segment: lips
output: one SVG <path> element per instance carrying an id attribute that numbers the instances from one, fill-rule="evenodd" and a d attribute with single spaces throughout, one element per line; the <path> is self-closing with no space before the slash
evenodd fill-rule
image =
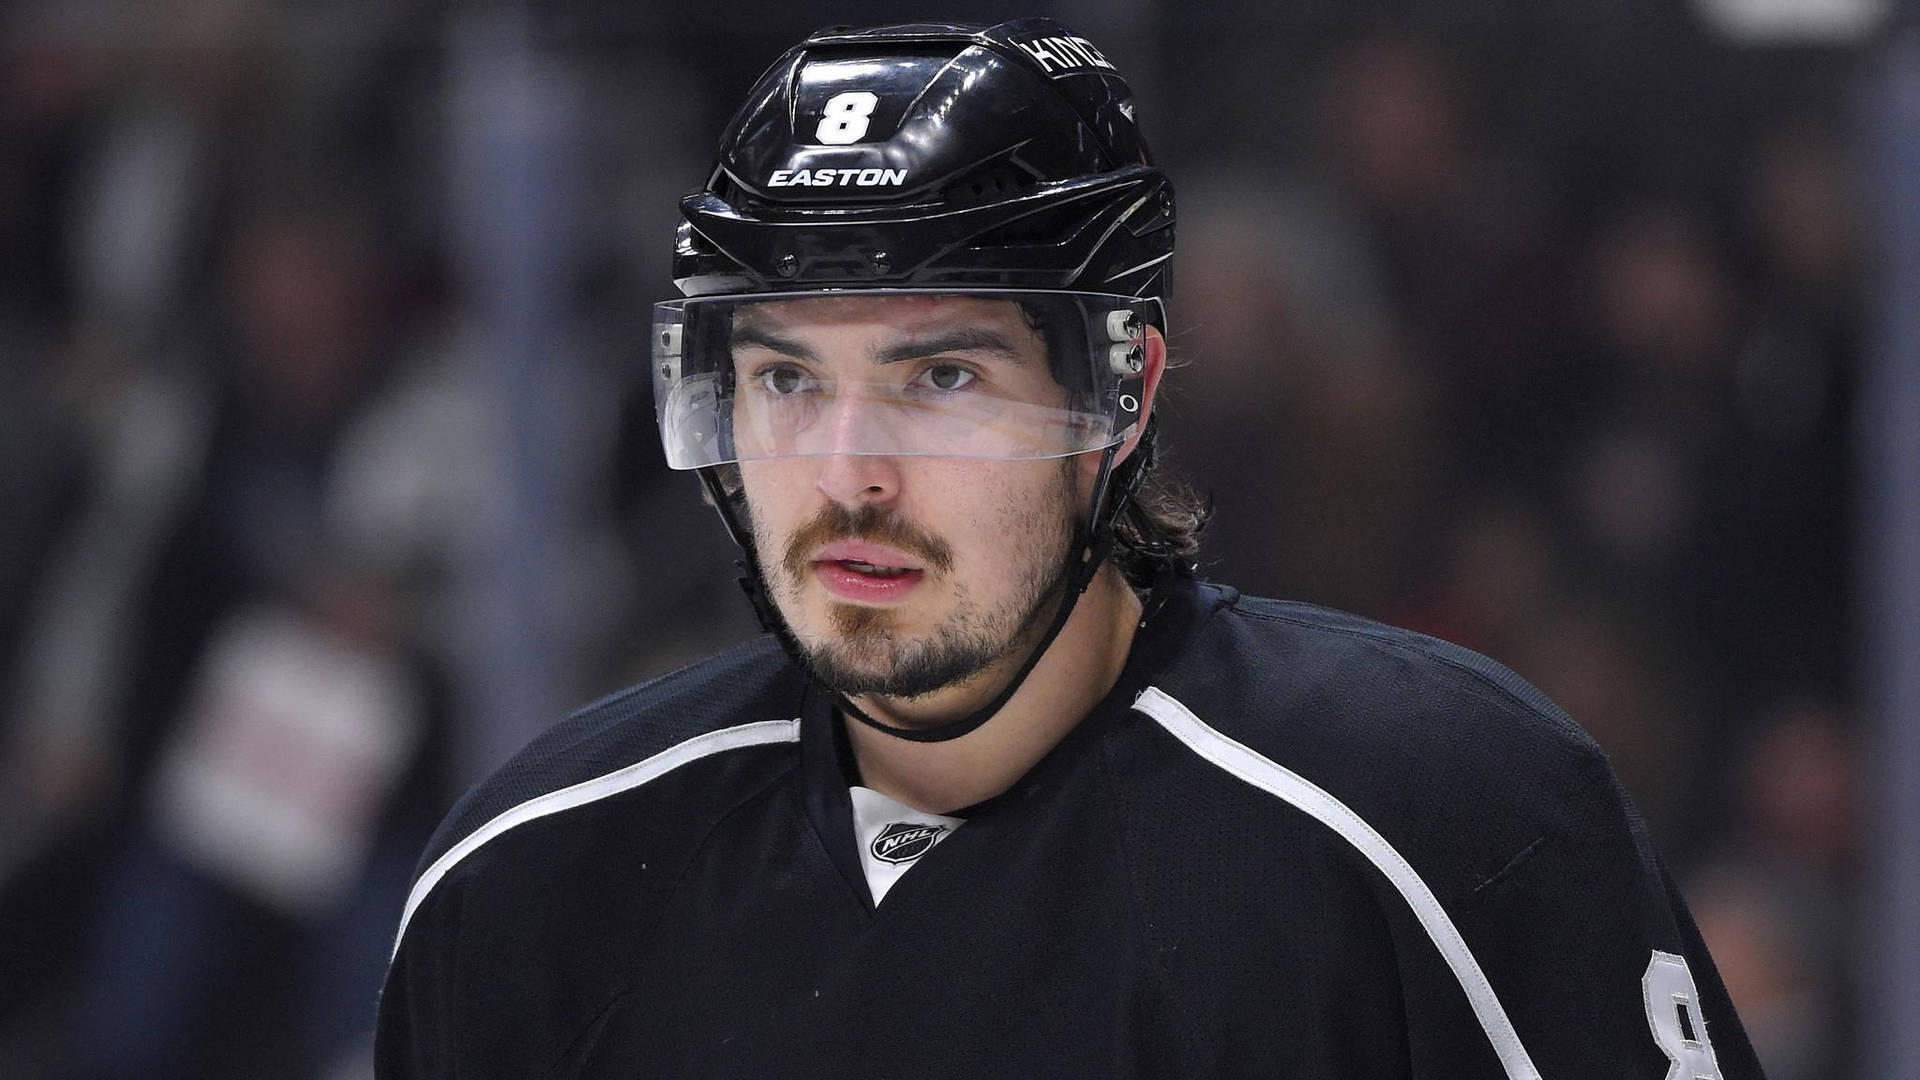
<path id="1" fill-rule="evenodd" d="M 920 584 L 926 574 L 918 559 L 896 548 L 864 541 L 850 540 L 832 543 L 820 549 L 811 562 L 814 572 L 827 590 L 841 600 L 867 604 L 885 604 L 897 601 Z"/>
<path id="2" fill-rule="evenodd" d="M 919 570 L 923 568 L 922 561 L 898 548 L 861 540 L 842 540 L 825 545 L 813 556 L 816 562 L 856 563 L 872 567 L 901 570 Z"/>

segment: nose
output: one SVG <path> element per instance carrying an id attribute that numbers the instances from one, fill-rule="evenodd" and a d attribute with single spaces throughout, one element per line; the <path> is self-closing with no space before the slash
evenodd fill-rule
<path id="1" fill-rule="evenodd" d="M 864 415 L 874 409 L 871 403 L 862 402 L 857 394 L 842 395 L 832 416 L 830 448 L 822 458 L 816 486 L 823 494 L 846 507 L 868 502 L 885 502 L 899 495 L 899 477 L 898 460 L 890 455 L 873 453 L 875 433 L 870 429 L 878 418 Z"/>
<path id="2" fill-rule="evenodd" d="M 816 486 L 824 495 L 845 506 L 889 501 L 899 494 L 899 476 L 896 459 L 879 455 L 834 453 L 822 458 Z"/>

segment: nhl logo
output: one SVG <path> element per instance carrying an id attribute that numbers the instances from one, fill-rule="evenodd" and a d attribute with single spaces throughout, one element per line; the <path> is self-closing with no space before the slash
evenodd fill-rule
<path id="1" fill-rule="evenodd" d="M 896 864 L 910 862 L 928 850 L 947 828 L 939 825 L 904 822 L 886 825 L 870 844 L 871 854 L 880 861 Z"/>

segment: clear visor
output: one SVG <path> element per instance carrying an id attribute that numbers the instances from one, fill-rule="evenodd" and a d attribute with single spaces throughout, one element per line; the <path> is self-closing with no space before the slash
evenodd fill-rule
<path id="1" fill-rule="evenodd" d="M 677 470 L 770 458 L 847 454 L 1017 459 L 1057 457 L 1102 449 L 1127 439 L 1138 427 L 1146 329 L 1155 301 L 1123 296 L 1069 292 L 888 290 L 703 297 L 660 303 L 654 309 L 652 349 L 656 410 L 668 463 Z"/>

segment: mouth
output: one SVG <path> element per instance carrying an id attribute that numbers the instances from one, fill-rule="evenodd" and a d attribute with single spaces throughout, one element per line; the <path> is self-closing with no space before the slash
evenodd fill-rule
<path id="1" fill-rule="evenodd" d="M 883 566 L 856 560 L 838 560 L 832 564 L 860 574 L 884 578 L 896 577 L 916 572 L 913 568 L 893 566 Z"/>
<path id="2" fill-rule="evenodd" d="M 819 551 L 811 562 L 816 577 L 835 598 L 847 602 L 862 604 L 890 604 L 902 599 L 923 581 L 926 572 L 920 563 L 907 553 L 885 546 L 856 541 L 846 541 L 828 545 Z"/>

